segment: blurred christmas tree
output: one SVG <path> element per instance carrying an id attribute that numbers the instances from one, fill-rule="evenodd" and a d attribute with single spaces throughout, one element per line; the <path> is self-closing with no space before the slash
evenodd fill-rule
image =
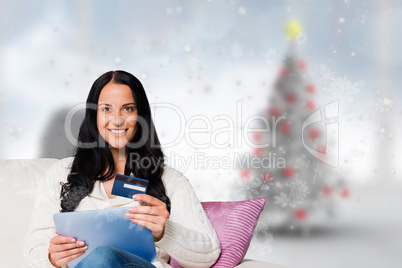
<path id="1" fill-rule="evenodd" d="M 320 217 L 333 216 L 336 198 L 349 197 L 349 191 L 330 166 L 332 158 L 337 157 L 337 141 L 329 140 L 328 126 L 320 119 L 311 121 L 312 115 L 321 117 L 320 110 L 315 101 L 316 86 L 307 80 L 307 63 L 299 57 L 297 51 L 297 39 L 301 32 L 300 24 L 291 21 L 286 28 L 289 39 L 289 50 L 282 67 L 270 98 L 267 111 L 259 115 L 255 128 L 260 131 L 253 133 L 252 142 L 255 146 L 248 159 L 252 158 L 250 166 L 242 168 L 240 172 L 239 187 L 243 198 L 249 199 L 262 196 L 266 197 L 267 201 L 262 218 L 267 217 L 271 227 L 290 229 L 308 227 L 319 221 Z M 336 114 L 332 117 L 337 117 L 337 102 L 336 105 Z"/>

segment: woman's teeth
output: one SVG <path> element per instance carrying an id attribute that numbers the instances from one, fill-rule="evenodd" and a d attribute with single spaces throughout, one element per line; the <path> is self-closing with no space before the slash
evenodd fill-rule
<path id="1" fill-rule="evenodd" d="M 110 130 L 112 129 L 108 130 L 113 133 L 123 133 L 126 131 L 124 130 Z"/>

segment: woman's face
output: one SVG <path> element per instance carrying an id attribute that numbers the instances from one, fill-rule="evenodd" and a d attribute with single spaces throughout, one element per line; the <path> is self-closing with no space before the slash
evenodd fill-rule
<path id="1" fill-rule="evenodd" d="M 133 139 L 136 130 L 137 116 L 138 114 L 130 87 L 126 85 L 111 82 L 104 86 L 99 96 L 97 114 L 97 125 L 99 133 L 108 144 L 113 148 L 118 149 L 125 148 L 129 142 Z"/>

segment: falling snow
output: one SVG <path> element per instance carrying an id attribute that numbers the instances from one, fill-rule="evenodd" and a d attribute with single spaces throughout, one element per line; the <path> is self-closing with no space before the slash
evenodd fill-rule
<path id="1" fill-rule="evenodd" d="M 376 110 L 382 113 L 383 112 L 387 112 L 392 108 L 393 104 L 393 102 L 389 99 L 385 97 L 386 98 L 381 98 L 379 99 L 373 104 Z"/>
<path id="2" fill-rule="evenodd" d="M 328 86 L 328 92 L 332 94 L 332 95 L 340 100 L 340 102 L 354 102 L 355 100 L 355 96 L 360 93 L 365 86 L 365 82 L 364 81 L 360 81 L 353 83 L 352 83 L 348 77 L 344 76 L 342 77 L 338 77 L 334 79 L 330 80 L 330 82 Z"/>
<path id="3" fill-rule="evenodd" d="M 321 72 L 322 76 L 320 79 L 321 80 L 326 84 L 329 82 L 334 80 L 334 72 L 331 72 L 329 68 L 326 68 Z"/>
<path id="4" fill-rule="evenodd" d="M 306 182 L 301 180 L 296 179 L 289 183 L 290 192 L 289 196 L 292 201 L 292 203 L 296 204 L 297 203 L 302 203 L 304 200 L 310 193 Z"/>
<path id="5" fill-rule="evenodd" d="M 108 222 L 112 222 L 118 219 L 118 216 L 114 213 L 107 210 L 97 210 L 97 212 L 95 216 L 95 217 L 99 217 L 106 216 L 106 221 Z"/>
<path id="6" fill-rule="evenodd" d="M 360 125 L 369 117 L 365 112 L 365 108 L 363 108 L 358 111 L 352 110 L 346 111 L 346 112 L 341 114 L 341 120 L 344 121 L 345 121 L 354 125 Z"/>
<path id="7" fill-rule="evenodd" d="M 246 198 L 251 199 L 257 197 L 259 193 L 258 194 L 258 189 L 260 189 L 261 183 L 259 180 L 256 180 L 252 178 L 251 178 L 247 180 L 238 180 L 239 188 L 238 186 L 238 191 L 240 191 L 241 196 L 243 196 Z"/>
<path id="8" fill-rule="evenodd" d="M 282 192 L 279 196 L 275 196 L 274 199 L 275 197 L 275 204 L 278 204 L 282 206 L 283 207 L 291 206 L 292 204 L 292 203 L 290 199 L 287 194 L 286 194 Z"/>
<path id="9" fill-rule="evenodd" d="M 301 180 L 296 179 L 291 182 L 286 184 L 288 186 L 289 190 L 289 194 L 287 194 L 283 192 L 281 192 L 279 196 L 275 196 L 275 204 L 278 204 L 283 207 L 292 206 L 292 207 L 303 202 L 310 193 L 306 182 Z"/>
<path id="10" fill-rule="evenodd" d="M 253 252 L 259 256 L 264 257 L 272 253 L 273 235 L 270 233 L 269 229 L 269 225 L 267 221 L 260 218 L 256 227 L 255 232 L 255 233 L 252 238 L 250 245 L 250 251 Z"/>

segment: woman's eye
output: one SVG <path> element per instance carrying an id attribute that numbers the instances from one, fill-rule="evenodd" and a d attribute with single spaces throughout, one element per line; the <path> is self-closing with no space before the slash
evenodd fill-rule
<path id="1" fill-rule="evenodd" d="M 125 106 L 124 111 L 130 112 L 133 112 L 134 111 L 134 107 L 126 107 Z"/>
<path id="2" fill-rule="evenodd" d="M 100 110 L 103 112 L 109 112 L 111 109 L 109 107 L 105 107 Z"/>

